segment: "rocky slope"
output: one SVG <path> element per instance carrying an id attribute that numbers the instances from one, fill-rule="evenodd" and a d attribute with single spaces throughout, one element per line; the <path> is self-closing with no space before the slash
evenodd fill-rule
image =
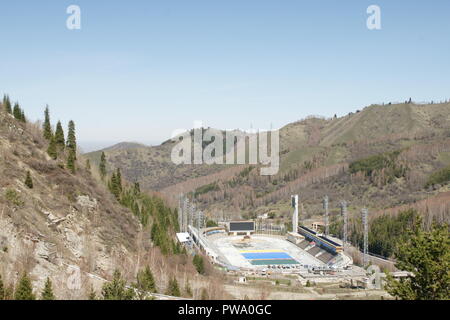
<path id="1" fill-rule="evenodd" d="M 37 288 L 42 287 L 47 276 L 52 278 L 56 295 L 61 298 L 85 298 L 86 290 L 97 281 L 88 277 L 85 273 L 93 273 L 103 277 L 108 277 L 114 269 L 134 265 L 137 242 L 140 226 L 131 212 L 122 208 L 104 188 L 83 168 L 78 168 L 77 173 L 72 175 L 64 166 L 65 159 L 51 160 L 45 151 L 46 145 L 39 128 L 32 124 L 19 122 L 2 110 L 0 106 L 0 273 L 6 283 L 14 284 L 24 270 L 30 274 Z M 33 185 L 32 190 L 24 184 L 27 170 L 31 174 Z"/>

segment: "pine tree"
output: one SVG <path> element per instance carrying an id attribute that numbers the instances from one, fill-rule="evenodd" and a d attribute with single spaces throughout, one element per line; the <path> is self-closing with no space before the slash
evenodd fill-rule
<path id="1" fill-rule="evenodd" d="M 5 300 L 5 290 L 1 275 L 0 276 L 0 301 L 3 300 Z"/>
<path id="2" fill-rule="evenodd" d="M 126 290 L 126 283 L 121 274 L 120 271 L 116 270 L 113 275 L 113 280 L 110 282 L 104 284 L 102 288 L 102 295 L 104 300 L 132 300 L 134 297 L 134 290 L 130 288 Z"/>
<path id="3" fill-rule="evenodd" d="M 119 194 L 121 194 L 123 190 L 122 185 L 121 172 L 119 168 L 118 167 L 116 175 L 116 179 L 117 187 Z"/>
<path id="4" fill-rule="evenodd" d="M 154 293 L 157 292 L 154 277 L 148 265 L 144 270 L 140 270 L 137 275 L 137 281 L 135 285 L 136 288 L 141 291 L 146 292 Z"/>
<path id="5" fill-rule="evenodd" d="M 204 267 L 204 263 L 203 258 L 199 255 L 195 255 L 193 259 L 193 263 L 196 269 L 199 274 L 204 274 L 205 270 Z"/>
<path id="6" fill-rule="evenodd" d="M 27 187 L 31 189 L 33 188 L 33 182 L 31 176 L 30 171 L 27 171 L 25 182 L 24 182 Z"/>
<path id="7" fill-rule="evenodd" d="M 96 292 L 95 291 L 92 285 L 91 286 L 90 291 L 88 297 L 89 300 L 97 300 Z"/>
<path id="8" fill-rule="evenodd" d="M 65 147 L 65 141 L 64 132 L 60 121 L 58 121 L 55 132 L 55 140 L 56 144 L 59 148 L 63 150 Z"/>
<path id="9" fill-rule="evenodd" d="M 181 296 L 181 295 L 177 280 L 174 276 L 173 278 L 169 280 L 168 288 L 167 291 L 167 295 L 176 296 L 178 297 Z"/>
<path id="10" fill-rule="evenodd" d="M 19 282 L 19 284 L 16 290 L 14 297 L 15 300 L 35 300 L 36 298 L 32 291 L 32 288 L 31 281 L 27 275 L 28 274 L 24 273 L 21 278 Z"/>
<path id="11" fill-rule="evenodd" d="M 113 172 L 108 186 L 111 192 L 116 198 L 119 202 L 121 194 L 120 187 L 120 175 L 119 177 L 120 172 L 118 171 L 114 172 Z"/>
<path id="12" fill-rule="evenodd" d="M 209 298 L 208 292 L 206 288 L 202 288 L 200 300 L 208 300 Z"/>
<path id="13" fill-rule="evenodd" d="M 139 182 L 135 182 L 134 185 L 134 190 L 133 190 L 135 195 L 139 195 L 141 191 L 140 189 L 140 185 Z"/>
<path id="14" fill-rule="evenodd" d="M 191 287 L 189 281 L 186 281 L 185 285 L 185 289 L 184 290 L 187 297 L 192 297 L 193 295 Z"/>
<path id="15" fill-rule="evenodd" d="M 11 103 L 9 97 L 10 96 L 5 95 L 3 99 L 3 104 L 5 108 L 5 111 L 9 113 L 10 115 L 12 112 Z"/>
<path id="16" fill-rule="evenodd" d="M 43 290 L 41 294 L 41 300 L 55 300 L 55 297 L 53 293 L 52 285 L 51 281 L 47 276 L 47 278 L 44 289 Z"/>
<path id="17" fill-rule="evenodd" d="M 102 152 L 99 166 L 100 174 L 103 181 L 106 176 L 107 172 L 106 171 L 106 157 L 104 152 Z"/>
<path id="18" fill-rule="evenodd" d="M 21 110 L 21 116 L 20 120 L 24 123 L 26 123 L 26 119 L 25 115 L 24 110 Z"/>
<path id="19" fill-rule="evenodd" d="M 72 172 L 70 173 L 75 174 L 76 170 L 75 161 L 76 157 L 75 156 L 75 151 L 73 149 L 69 149 L 69 153 L 67 161 L 67 168 Z"/>
<path id="20" fill-rule="evenodd" d="M 21 120 L 22 114 L 22 112 L 18 103 L 16 102 L 14 105 L 13 111 L 13 115 L 16 119 Z"/>
<path id="21" fill-rule="evenodd" d="M 52 159 L 56 160 L 57 158 L 57 148 L 55 139 L 53 135 L 51 135 L 50 140 L 50 142 L 48 147 L 47 152 L 52 158 Z"/>
<path id="22" fill-rule="evenodd" d="M 50 119 L 49 108 L 47 104 L 45 111 L 45 118 L 43 126 L 44 133 L 43 134 L 45 139 L 50 141 L 53 135 L 51 127 Z"/>
<path id="23" fill-rule="evenodd" d="M 91 167 L 90 160 L 88 159 L 86 159 L 86 163 L 85 167 L 87 172 L 88 170 L 88 173 L 91 173 Z"/>
<path id="24" fill-rule="evenodd" d="M 75 132 L 75 126 L 74 121 L 70 120 L 68 126 L 67 146 L 67 148 L 71 149 L 74 151 L 75 159 L 76 161 L 76 156 L 77 146 Z"/>

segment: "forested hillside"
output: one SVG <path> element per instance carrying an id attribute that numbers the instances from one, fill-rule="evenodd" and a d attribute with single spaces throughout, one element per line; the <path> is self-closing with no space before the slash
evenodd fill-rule
<path id="1" fill-rule="evenodd" d="M 172 209 L 157 195 L 148 193 L 137 184 L 130 183 L 121 177 L 120 169 L 110 174 L 101 165 L 93 164 L 78 152 L 75 123 L 68 120 L 66 133 L 61 121 L 53 122 L 49 108 L 43 108 L 44 122 L 32 123 L 26 116 L 26 109 L 17 103 L 13 104 L 6 95 L 0 105 L 0 299 L 85 299 L 95 297 L 99 299 L 115 299 L 130 298 L 124 293 L 122 297 L 115 296 L 109 289 L 107 280 L 113 280 L 111 286 L 121 285 L 136 286 L 140 290 L 187 296 L 199 296 L 206 291 L 210 298 L 224 297 L 220 277 L 212 276 L 213 270 L 206 265 L 204 274 L 200 275 L 189 256 L 175 243 L 175 233 L 178 229 L 176 210 Z"/>

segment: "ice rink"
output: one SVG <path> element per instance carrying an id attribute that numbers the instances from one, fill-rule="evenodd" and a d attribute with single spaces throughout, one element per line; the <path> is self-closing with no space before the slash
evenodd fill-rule
<path id="1" fill-rule="evenodd" d="M 230 265 L 240 268 L 254 269 L 267 267 L 267 264 L 274 265 L 286 265 L 303 267 L 310 266 L 324 266 L 324 263 L 315 258 L 291 242 L 287 241 L 285 237 L 262 235 L 252 235 L 250 239 L 246 239 L 242 236 L 228 236 L 221 233 L 216 235 L 208 236 L 207 240 L 211 247 L 219 256 L 221 260 Z"/>

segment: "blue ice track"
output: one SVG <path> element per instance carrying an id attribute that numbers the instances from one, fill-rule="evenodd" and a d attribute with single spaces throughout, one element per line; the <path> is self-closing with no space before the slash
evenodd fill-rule
<path id="1" fill-rule="evenodd" d="M 286 253 L 282 252 L 259 252 L 257 253 L 240 253 L 248 260 L 262 260 L 281 259 L 292 259 L 292 257 Z"/>

